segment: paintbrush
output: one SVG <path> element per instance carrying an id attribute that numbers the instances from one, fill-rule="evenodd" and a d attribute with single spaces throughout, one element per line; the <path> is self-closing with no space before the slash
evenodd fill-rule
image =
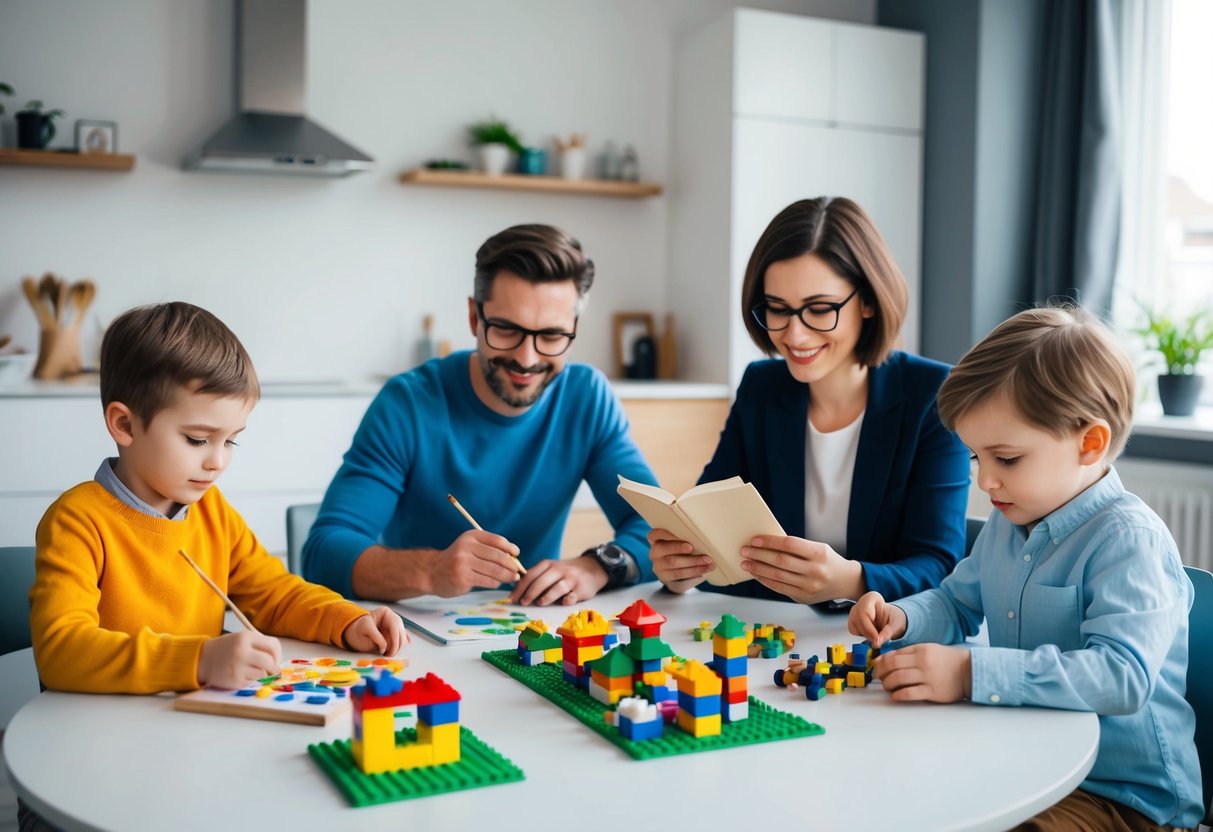
<path id="1" fill-rule="evenodd" d="M 453 495 L 448 494 L 447 499 L 463 516 L 476 530 L 483 530 L 479 523 L 470 515 Z M 520 562 L 517 557 L 511 556 L 516 568 L 521 575 L 525 575 L 527 571 Z"/>
<path id="2" fill-rule="evenodd" d="M 245 628 L 254 633 L 260 633 L 228 596 L 224 591 L 217 586 L 183 549 L 179 549 L 179 553 L 206 583 L 223 601 Z"/>

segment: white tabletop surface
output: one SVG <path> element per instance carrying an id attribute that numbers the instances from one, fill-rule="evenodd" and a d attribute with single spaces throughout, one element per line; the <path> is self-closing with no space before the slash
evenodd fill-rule
<path id="1" fill-rule="evenodd" d="M 478 658 L 482 650 L 506 648 L 509 642 L 439 646 L 414 635 L 407 677 L 433 670 L 462 692 L 461 722 L 524 770 L 526 781 L 371 807 L 352 808 L 305 752 L 309 743 L 349 737 L 348 721 L 321 728 L 173 711 L 170 696 L 115 696 L 44 693 L 17 713 L 4 736 L 4 758 L 17 793 L 52 822 L 68 830 L 251 830 L 302 828 L 380 831 L 384 829 L 485 830 L 526 828 L 529 832 L 637 828 L 676 824 L 680 830 L 816 828 L 821 829 L 1002 830 L 1060 799 L 1080 783 L 1093 764 L 1098 742 L 1098 718 L 1088 713 L 972 705 L 894 704 L 878 686 L 807 701 L 802 691 L 776 688 L 771 678 L 784 659 L 750 659 L 749 694 L 825 727 L 824 735 L 637 762 L 533 691 Z M 695 592 L 675 597 L 648 585 L 605 596 L 590 605 L 612 616 L 640 596 L 669 619 L 661 635 L 679 654 L 707 661 L 712 645 L 690 639 L 690 626 L 728 611 L 747 622 L 775 623 L 796 630 L 801 654 L 821 653 L 827 643 L 857 641 L 845 632 L 845 617 L 823 617 L 803 607 Z M 289 656 L 343 655 L 328 648 L 286 640 L 283 647 Z"/>

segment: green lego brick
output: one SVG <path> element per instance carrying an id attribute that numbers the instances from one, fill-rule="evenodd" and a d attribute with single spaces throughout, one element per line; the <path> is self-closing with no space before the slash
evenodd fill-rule
<path id="1" fill-rule="evenodd" d="M 461 758 L 458 762 L 368 775 L 361 771 L 350 750 L 350 740 L 310 744 L 306 750 L 353 806 L 360 807 L 416 798 L 517 781 L 525 779 L 523 771 L 464 726 L 460 726 L 461 744 Z M 397 742 L 416 741 L 416 729 L 404 729 L 396 733 Z"/>
<path id="2" fill-rule="evenodd" d="M 764 742 L 824 734 L 823 728 L 800 717 L 774 708 L 762 701 L 749 697 L 749 717 L 742 721 L 722 724 L 722 734 L 697 739 L 673 726 L 667 725 L 662 737 L 638 742 L 623 737 L 615 726 L 606 722 L 603 715 L 613 710 L 563 679 L 562 667 L 551 664 L 529 666 L 521 664 L 514 650 L 483 651 L 482 658 L 566 711 L 591 729 L 619 747 L 634 759 L 643 760 Z"/>

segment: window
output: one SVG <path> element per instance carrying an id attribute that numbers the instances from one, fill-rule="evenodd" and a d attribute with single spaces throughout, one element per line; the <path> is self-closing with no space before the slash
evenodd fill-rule
<path id="1" fill-rule="evenodd" d="M 1125 333 L 1142 323 L 1138 302 L 1182 316 L 1200 308 L 1213 308 L 1213 113 L 1208 92 L 1213 79 L 1213 4 L 1205 0 L 1125 3 L 1122 94 L 1125 132 L 1121 251 L 1113 315 L 1116 326 Z M 1143 389 L 1153 398 L 1153 373 L 1143 373 Z M 1213 405 L 1213 385 L 1205 384 L 1203 403 Z M 1206 355 L 1204 374 L 1213 371 Z"/>

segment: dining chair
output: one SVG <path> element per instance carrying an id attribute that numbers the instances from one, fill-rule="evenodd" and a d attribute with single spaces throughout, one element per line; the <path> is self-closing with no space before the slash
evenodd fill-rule
<path id="1" fill-rule="evenodd" d="M 286 513 L 287 562 L 289 572 L 302 576 L 302 550 L 310 529 L 316 518 L 320 507 L 319 503 L 301 504 L 289 506 Z"/>
<path id="2" fill-rule="evenodd" d="M 1202 776 L 1202 789 L 1206 813 L 1203 823 L 1207 826 L 1213 826 L 1213 742 L 1213 664 L 1204 660 L 1213 644 L 1213 573 L 1196 567 L 1184 566 L 1195 589 L 1194 602 L 1189 614 L 1189 660 L 1186 697 L 1195 712 L 1196 718 L 1195 736 Z"/>
<path id="3" fill-rule="evenodd" d="M 970 554 L 976 538 L 984 527 L 986 522 L 986 518 L 976 517 L 966 517 L 966 534 L 965 551 L 964 553 L 966 557 Z"/>
<path id="4" fill-rule="evenodd" d="M 28 594 L 34 580 L 35 546 L 18 546 L 14 547 L 0 547 L 0 677 L 5 679 L 4 685 L 0 685 L 0 736 L 17 709 L 39 694 L 40 687 L 33 659 Z"/>

